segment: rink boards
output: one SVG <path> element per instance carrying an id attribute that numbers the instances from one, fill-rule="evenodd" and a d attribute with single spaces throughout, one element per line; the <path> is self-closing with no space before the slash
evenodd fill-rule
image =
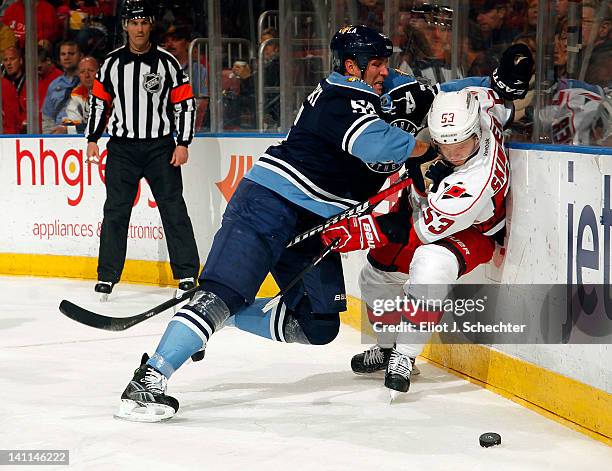
<path id="1" fill-rule="evenodd" d="M 497 253 L 493 262 L 472 276 L 474 282 L 517 284 L 609 284 L 610 262 L 611 190 L 612 156 L 594 148 L 553 148 L 514 145 L 510 152 L 512 171 L 512 187 L 508 202 L 508 236 L 504 255 Z M 83 163 L 86 142 L 80 137 L 5 137 L 0 140 L 0 188 L 6 216 L 0 230 L 3 247 L 0 256 L 0 273 L 11 274 L 95 279 L 99 231 L 104 200 L 103 169 Z M 426 353 L 430 359 L 478 380 L 501 393 L 534 404 L 586 429 L 599 438 L 612 436 L 612 376 L 611 365 L 612 309 L 608 309 L 608 300 L 601 296 L 596 300 L 597 332 L 592 332 L 578 319 L 563 320 L 572 330 L 573 345 L 497 345 L 493 348 L 470 345 L 433 344 Z M 264 150 L 280 138 L 246 135 L 235 137 L 197 137 L 190 149 L 190 161 L 183 169 L 184 192 L 195 231 L 201 259 L 205 259 L 226 203 L 240 180 Z M 147 183 L 143 182 L 134 205 L 128 237 L 128 259 L 122 280 L 142 283 L 171 284 L 165 235 L 153 197 Z M 356 280 L 364 255 L 358 254 L 345 259 L 347 288 L 350 295 L 359 298 Z M 347 323 L 360 327 L 360 311 L 354 307 L 344 316 Z M 529 321 L 536 325 L 541 323 L 537 307 Z"/>

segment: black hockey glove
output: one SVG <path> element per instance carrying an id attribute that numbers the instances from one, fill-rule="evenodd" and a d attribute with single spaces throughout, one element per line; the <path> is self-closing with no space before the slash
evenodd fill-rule
<path id="1" fill-rule="evenodd" d="M 410 157 L 406 162 L 406 168 L 409 175 L 413 182 L 413 185 L 418 192 L 422 194 L 426 193 L 425 183 L 421 166 L 437 158 L 438 154 L 437 149 L 430 145 L 427 150 L 423 155 L 416 157 Z"/>
<path id="2" fill-rule="evenodd" d="M 439 186 L 443 179 L 453 173 L 454 168 L 443 161 L 439 159 L 439 161 L 433 163 L 428 169 L 424 176 L 432 181 L 432 185 L 430 191 L 434 193 L 437 192 Z"/>
<path id="3" fill-rule="evenodd" d="M 494 69 L 491 75 L 491 88 L 496 91 L 501 98 L 511 101 L 525 98 L 529 89 L 529 83 L 534 71 L 534 61 L 530 48 L 523 44 L 514 44 L 506 49 L 503 53 L 498 67 Z"/>

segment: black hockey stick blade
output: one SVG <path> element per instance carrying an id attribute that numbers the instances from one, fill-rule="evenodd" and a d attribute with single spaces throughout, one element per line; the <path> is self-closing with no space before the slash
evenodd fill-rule
<path id="1" fill-rule="evenodd" d="M 92 327 L 109 331 L 123 331 L 168 309 L 178 304 L 192 296 L 201 289 L 201 284 L 182 293 L 179 297 L 174 297 L 142 313 L 128 317 L 112 317 L 90 311 L 79 306 L 67 300 L 62 300 L 59 306 L 59 310 L 65 315 L 76 322 Z"/>

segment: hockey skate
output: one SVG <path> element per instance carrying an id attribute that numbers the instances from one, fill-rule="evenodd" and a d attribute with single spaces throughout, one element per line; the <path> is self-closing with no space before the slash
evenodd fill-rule
<path id="1" fill-rule="evenodd" d="M 205 344 L 203 348 L 192 355 L 191 354 L 191 358 L 192 362 L 197 362 L 203 360 L 205 355 L 205 350 L 206 346 Z"/>
<path id="2" fill-rule="evenodd" d="M 104 302 L 108 301 L 108 298 L 112 291 L 114 286 L 114 282 L 98 281 L 94 288 L 95 292 L 100 294 L 100 302 Z"/>
<path id="3" fill-rule="evenodd" d="M 412 362 L 409 356 L 401 353 L 394 347 L 391 352 L 385 376 L 384 385 L 389 389 L 390 395 L 390 400 L 392 403 L 400 393 L 408 392 L 410 385 L 410 381 L 412 370 Z"/>
<path id="4" fill-rule="evenodd" d="M 194 277 L 189 277 L 187 278 L 183 278 L 179 280 L 178 288 L 175 291 L 175 298 L 179 298 L 184 292 L 194 288 L 196 286 Z"/>
<path id="5" fill-rule="evenodd" d="M 386 370 L 389 360 L 391 354 L 392 348 L 385 348 L 378 345 L 374 345 L 362 353 L 355 355 L 351 360 L 351 368 L 354 373 L 358 375 L 370 375 L 376 373 L 380 373 Z M 415 365 L 415 358 L 410 358 L 412 365 L 412 375 L 414 376 L 420 374 L 419 368 Z"/>
<path id="6" fill-rule="evenodd" d="M 167 420 L 174 416 L 179 407 L 178 401 L 174 398 L 165 394 L 168 379 L 161 373 L 146 363 L 150 357 L 145 353 L 142 358 L 140 367 L 136 370 L 132 379 L 121 396 L 121 404 L 118 412 L 114 417 L 125 420 L 140 422 L 157 422 Z"/>

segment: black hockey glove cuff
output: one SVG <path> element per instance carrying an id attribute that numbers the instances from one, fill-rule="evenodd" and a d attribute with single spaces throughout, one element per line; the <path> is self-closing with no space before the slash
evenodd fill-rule
<path id="1" fill-rule="evenodd" d="M 388 238 L 389 242 L 394 243 L 406 244 L 408 242 L 411 226 L 411 214 L 406 211 L 400 211 L 381 215 L 375 219 L 378 224 L 381 232 Z"/>
<path id="2" fill-rule="evenodd" d="M 439 160 L 440 161 L 435 162 L 430 166 L 424 176 L 432 181 L 431 192 L 436 193 L 439 186 L 443 179 L 453 173 L 454 168 L 443 161 Z"/>
<path id="3" fill-rule="evenodd" d="M 406 168 L 409 175 L 413 182 L 414 188 L 420 193 L 424 195 L 426 192 L 425 183 L 421 166 L 426 163 L 436 159 L 438 155 L 437 149 L 430 145 L 425 153 L 421 156 L 409 158 L 406 163 Z"/>

